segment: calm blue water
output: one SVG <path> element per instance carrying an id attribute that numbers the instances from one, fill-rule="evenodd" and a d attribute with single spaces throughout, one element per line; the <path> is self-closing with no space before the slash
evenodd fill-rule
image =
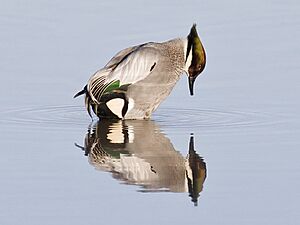
<path id="1" fill-rule="evenodd" d="M 300 220 L 299 206 L 300 166 L 299 162 L 300 110 L 299 99 L 300 91 L 299 64 L 300 4 L 296 1 L 191 1 L 133 1 L 129 2 L 97 1 L 13 1 L 1 1 L 0 14 L 0 96 L 0 143 L 2 156 L 0 160 L 0 223 L 8 225 L 25 224 L 240 224 L 295 224 Z M 162 41 L 187 35 L 193 22 L 198 24 L 198 30 L 207 51 L 207 67 L 195 84 L 195 96 L 189 96 L 187 80 L 184 75 L 169 97 L 154 114 L 151 121 L 126 121 L 122 123 L 100 124 L 90 119 L 85 111 L 82 99 L 72 99 L 73 95 L 81 89 L 91 74 L 101 67 L 119 50 L 132 45 L 150 41 Z M 194 140 L 194 149 L 190 145 L 192 136 Z"/>

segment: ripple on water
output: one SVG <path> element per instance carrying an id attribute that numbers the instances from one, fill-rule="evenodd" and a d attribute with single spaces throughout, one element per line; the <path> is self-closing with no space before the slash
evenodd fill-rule
<path id="1" fill-rule="evenodd" d="M 0 119 L 0 123 L 12 126 L 36 126 L 48 128 L 53 127 L 59 127 L 70 128 L 86 126 L 91 121 L 85 110 L 83 106 L 42 106 L 38 107 L 32 107 L 16 109 L 6 111 L 0 113 L 1 118 Z"/>
<path id="2" fill-rule="evenodd" d="M 253 127 L 266 126 L 271 125 L 279 121 L 274 115 L 266 114 L 268 113 L 258 112 L 234 111 L 230 111 L 214 109 L 186 109 L 168 108 L 160 109 L 160 113 L 154 116 L 154 120 L 158 122 L 162 127 L 192 128 L 205 129 L 205 131 L 214 131 L 222 129 L 239 129 L 243 127 L 247 127 L 248 128 Z"/>
<path id="3" fill-rule="evenodd" d="M 272 125 L 278 121 L 274 115 L 260 112 L 230 111 L 214 109 L 188 109 L 166 108 L 161 108 L 158 112 L 153 115 L 152 119 L 156 122 L 163 128 L 193 129 L 197 129 L 205 128 L 205 131 L 214 131 L 222 129 L 231 129 L 245 127 L 254 127 Z M 88 125 L 91 121 L 91 120 L 87 114 L 84 107 L 80 106 L 68 105 L 70 106 L 45 106 L 16 109 L 0 112 L 0 123 L 11 126 L 36 126 L 48 128 L 54 127 L 72 129 L 77 126 L 81 128 Z"/>

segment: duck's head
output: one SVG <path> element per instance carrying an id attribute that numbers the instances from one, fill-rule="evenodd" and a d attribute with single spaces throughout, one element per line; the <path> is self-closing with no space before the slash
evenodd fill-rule
<path id="1" fill-rule="evenodd" d="M 206 62 L 206 56 L 204 48 L 201 42 L 196 29 L 196 24 L 193 24 L 193 25 L 187 38 L 187 43 L 185 59 L 185 72 L 187 73 L 188 77 L 190 94 L 193 95 L 194 90 L 193 92 L 194 83 L 198 75 L 204 70 Z"/>

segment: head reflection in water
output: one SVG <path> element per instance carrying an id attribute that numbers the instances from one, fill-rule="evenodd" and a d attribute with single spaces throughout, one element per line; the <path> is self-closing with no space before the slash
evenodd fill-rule
<path id="1" fill-rule="evenodd" d="M 202 158 L 194 151 L 194 137 L 190 137 L 188 153 L 186 157 L 183 157 L 180 152 L 176 151 L 170 141 L 160 130 L 156 123 L 152 121 L 133 121 L 103 121 L 99 122 L 94 126 L 88 129 L 88 133 L 86 134 L 84 147 L 76 145 L 83 150 L 88 158 L 90 164 L 94 166 L 98 170 L 110 172 L 115 179 L 120 180 L 124 183 L 137 185 L 141 187 L 140 192 L 187 192 L 196 206 L 199 195 L 203 188 L 203 184 L 206 178 L 206 165 Z"/>

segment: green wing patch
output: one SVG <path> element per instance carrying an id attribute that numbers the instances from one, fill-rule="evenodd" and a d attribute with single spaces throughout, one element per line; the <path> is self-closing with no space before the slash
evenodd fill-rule
<path id="1" fill-rule="evenodd" d="M 108 93 L 114 90 L 119 88 L 120 86 L 120 80 L 115 80 L 117 81 L 114 81 L 107 86 L 104 91 L 103 94 Z"/>
<path id="2" fill-rule="evenodd" d="M 126 93 L 128 86 L 131 84 L 124 84 L 120 86 L 120 80 L 115 80 L 117 81 L 112 81 L 105 89 L 103 93 L 104 94 L 110 93 L 111 92 L 115 90 L 125 91 Z"/>

